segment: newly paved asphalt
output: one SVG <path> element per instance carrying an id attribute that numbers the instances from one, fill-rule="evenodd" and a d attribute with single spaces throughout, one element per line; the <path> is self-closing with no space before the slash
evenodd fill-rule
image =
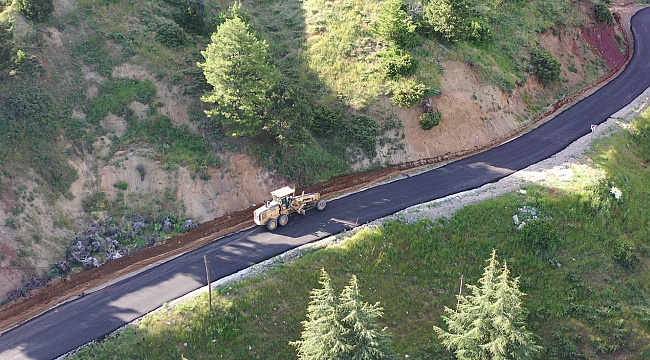
<path id="1" fill-rule="evenodd" d="M 53 359 L 112 331 L 171 300 L 206 285 L 203 256 L 207 255 L 211 265 L 212 280 L 221 278 L 298 246 L 346 230 L 358 220 L 360 224 L 391 214 L 411 206 L 491 183 L 557 153 L 574 141 L 590 132 L 590 125 L 603 123 L 614 113 L 628 104 L 650 86 L 650 7 L 636 14 L 632 20 L 635 49 L 634 54 L 626 70 L 614 80 L 589 97 L 533 131 L 491 150 L 421 174 L 376 187 L 329 202 L 324 212 L 312 210 L 304 217 L 292 217 L 289 225 L 271 233 L 260 227 L 231 235 L 151 269 L 60 306 L 20 326 L 0 335 L 0 359 Z"/>

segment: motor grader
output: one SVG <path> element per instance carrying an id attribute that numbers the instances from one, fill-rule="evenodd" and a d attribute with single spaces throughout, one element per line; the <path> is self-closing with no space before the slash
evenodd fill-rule
<path id="1" fill-rule="evenodd" d="M 296 213 L 305 215 L 305 211 L 314 207 L 319 210 L 323 210 L 326 205 L 326 201 L 320 197 L 320 193 L 311 193 L 305 194 L 304 192 L 296 197 L 294 188 L 287 186 L 271 192 L 272 200 L 266 201 L 264 205 L 254 211 L 254 220 L 257 225 L 265 225 L 269 231 L 274 231 L 278 226 L 283 226 L 287 224 L 289 220 L 289 215 Z"/>

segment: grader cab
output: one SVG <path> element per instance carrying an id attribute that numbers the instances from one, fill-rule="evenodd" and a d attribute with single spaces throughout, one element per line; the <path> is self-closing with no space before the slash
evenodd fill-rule
<path id="1" fill-rule="evenodd" d="M 289 220 L 289 215 L 296 213 L 305 215 L 305 210 L 315 207 L 319 210 L 323 210 L 326 205 L 326 201 L 320 197 L 320 193 L 311 193 L 305 194 L 304 192 L 300 195 L 295 196 L 295 189 L 290 187 L 285 187 L 271 192 L 272 200 L 266 201 L 264 205 L 254 211 L 254 220 L 257 225 L 265 225 L 269 231 L 274 231 L 278 226 L 283 226 L 287 224 Z"/>

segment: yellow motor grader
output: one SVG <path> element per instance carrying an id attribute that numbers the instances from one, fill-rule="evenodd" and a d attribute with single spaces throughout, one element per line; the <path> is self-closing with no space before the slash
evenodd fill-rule
<path id="1" fill-rule="evenodd" d="M 304 215 L 306 210 L 314 207 L 319 210 L 323 210 L 326 206 L 326 201 L 320 197 L 320 193 L 311 193 L 305 194 L 304 191 L 301 195 L 295 196 L 295 189 L 287 186 L 271 192 L 272 200 L 266 201 L 264 205 L 254 211 L 254 220 L 257 225 L 265 225 L 269 231 L 274 231 L 278 226 L 283 226 L 287 224 L 289 220 L 289 215 L 293 213 L 298 213 Z"/>

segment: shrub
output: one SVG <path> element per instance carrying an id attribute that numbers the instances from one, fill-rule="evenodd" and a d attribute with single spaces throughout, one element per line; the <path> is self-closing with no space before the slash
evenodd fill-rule
<path id="1" fill-rule="evenodd" d="M 198 1 L 185 0 L 179 1 L 181 9 L 172 16 L 174 21 L 187 32 L 198 35 L 204 35 L 205 31 L 205 23 L 203 13 L 203 9 L 199 5 Z"/>
<path id="2" fill-rule="evenodd" d="M 14 52 L 13 25 L 13 20 L 10 18 L 12 17 L 0 15 L 0 72 L 1 72 L 11 66 L 13 56 Z"/>
<path id="3" fill-rule="evenodd" d="M 376 54 L 383 58 L 382 67 L 382 73 L 387 77 L 392 78 L 396 78 L 408 76 L 414 73 L 417 67 L 417 62 L 411 55 L 397 48 L 389 48 L 387 51 Z"/>
<path id="4" fill-rule="evenodd" d="M 337 132 L 341 128 L 342 112 L 323 105 L 318 105 L 313 111 L 313 115 L 314 117 L 311 129 L 312 129 L 317 136 L 331 136 Z"/>
<path id="5" fill-rule="evenodd" d="M 435 112 L 431 112 L 423 113 L 420 117 L 419 121 L 420 127 L 424 130 L 431 130 L 431 129 L 439 124 L 441 120 L 441 112 L 437 112 L 433 111 Z"/>
<path id="6" fill-rule="evenodd" d="M 530 53 L 534 70 L 541 83 L 545 85 L 558 79 L 561 71 L 561 64 L 549 51 L 542 49 L 535 49 Z"/>
<path id="7" fill-rule="evenodd" d="M 170 22 L 166 22 L 159 25 L 156 31 L 155 39 L 162 44 L 168 47 L 172 48 L 176 48 L 184 46 L 187 42 L 187 37 L 184 30 L 178 24 Z"/>
<path id="8" fill-rule="evenodd" d="M 633 245 L 629 243 L 625 242 L 620 242 L 616 244 L 612 258 L 620 265 L 629 270 L 635 270 L 640 262 L 640 258 L 639 258 Z"/>
<path id="9" fill-rule="evenodd" d="M 594 10 L 597 21 L 600 22 L 606 23 L 609 25 L 613 25 L 614 23 L 614 19 L 612 14 L 609 9 L 605 4 L 601 3 L 594 5 Z"/>
<path id="10" fill-rule="evenodd" d="M 21 13 L 28 19 L 33 21 L 40 22 L 44 20 L 52 13 L 54 9 L 54 5 L 53 0 L 15 0 L 15 5 L 17 10 Z"/>
<path id="11" fill-rule="evenodd" d="M 94 191 L 93 193 L 82 200 L 82 206 L 83 210 L 87 212 L 98 211 L 102 211 L 107 209 L 107 199 L 105 191 Z"/>
<path id="12" fill-rule="evenodd" d="M 536 253 L 552 251 L 556 250 L 560 243 L 560 235 L 550 221 L 546 220 L 532 220 L 527 222 L 519 234 L 521 241 Z"/>
<path id="13" fill-rule="evenodd" d="M 113 186 L 118 189 L 126 191 L 128 187 L 128 184 L 126 182 L 122 181 L 117 181 Z"/>
<path id="14" fill-rule="evenodd" d="M 367 116 L 353 116 L 345 127 L 345 137 L 351 144 L 355 144 L 369 155 L 374 156 L 376 149 L 376 138 L 379 133 L 376 121 Z"/>
<path id="15" fill-rule="evenodd" d="M 391 101 L 394 105 L 402 107 L 410 107 L 415 105 L 421 101 L 424 95 L 426 90 L 426 86 L 422 84 L 411 84 L 409 85 L 405 85 L 399 86 L 393 90 L 393 95 Z"/>
<path id="16" fill-rule="evenodd" d="M 491 41 L 493 37 L 492 33 L 486 21 L 480 18 L 468 20 L 465 38 L 470 42 L 476 45 L 482 45 L 487 43 Z"/>

